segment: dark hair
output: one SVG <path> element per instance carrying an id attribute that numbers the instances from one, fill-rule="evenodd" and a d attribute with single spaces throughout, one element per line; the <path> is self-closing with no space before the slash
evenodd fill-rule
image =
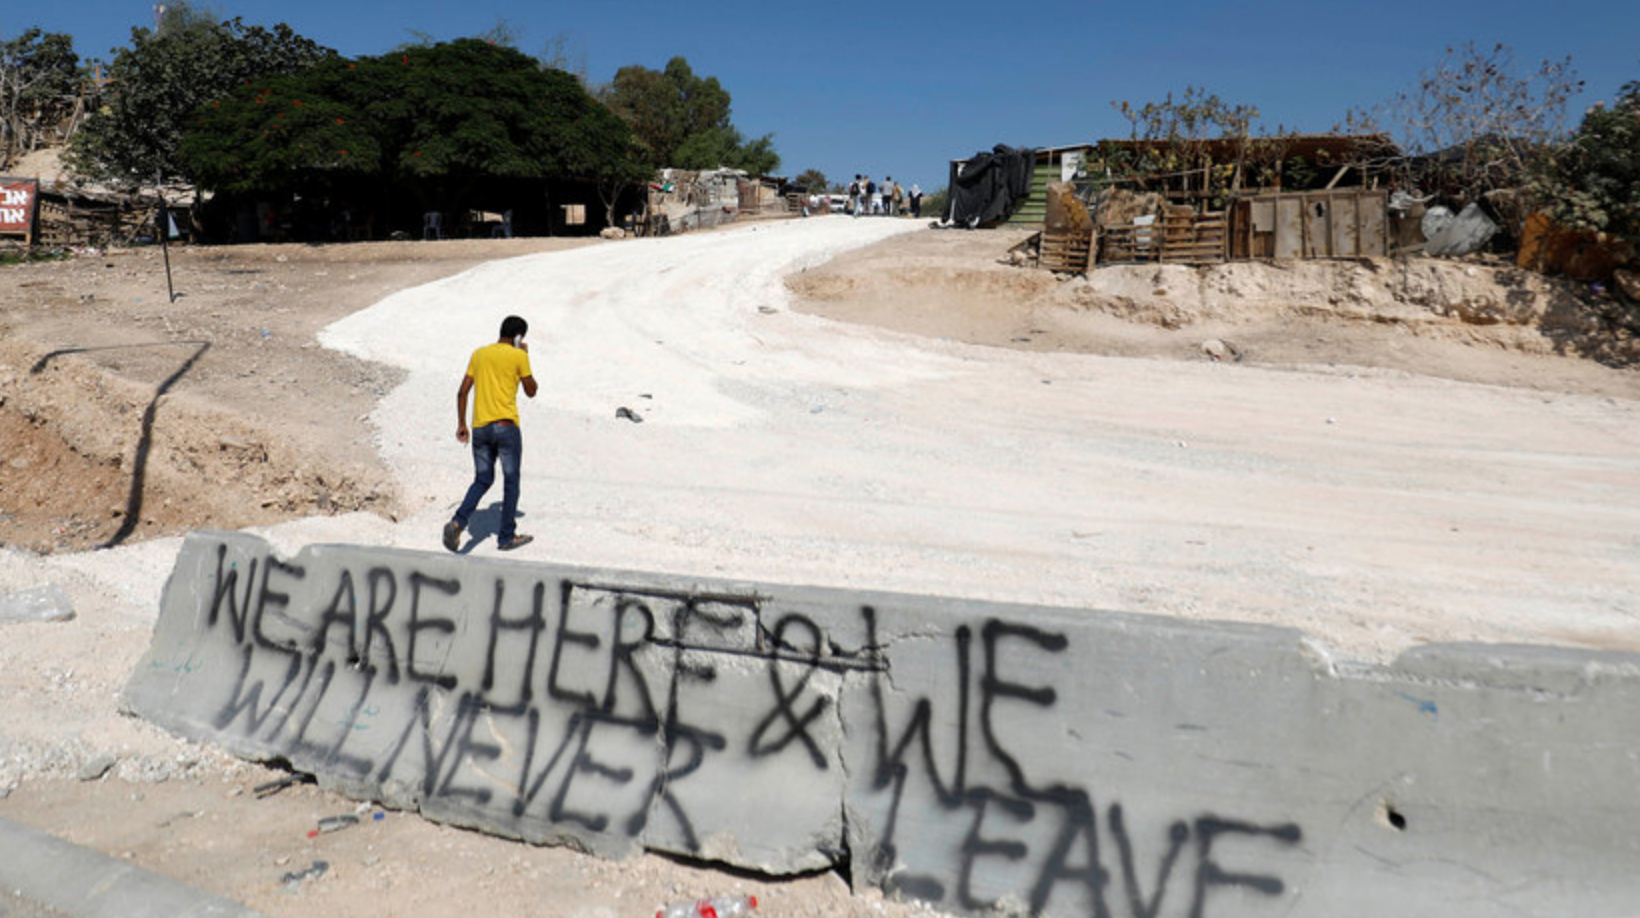
<path id="1" fill-rule="evenodd" d="M 505 318 L 500 327 L 500 338 L 510 339 L 525 335 L 529 324 L 522 318 L 514 314 Z"/>

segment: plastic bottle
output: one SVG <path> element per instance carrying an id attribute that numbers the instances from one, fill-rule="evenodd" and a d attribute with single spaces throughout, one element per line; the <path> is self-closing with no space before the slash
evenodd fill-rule
<path id="1" fill-rule="evenodd" d="M 739 918 L 750 915 L 758 906 L 756 896 L 720 896 L 673 904 L 657 911 L 656 918 Z"/>

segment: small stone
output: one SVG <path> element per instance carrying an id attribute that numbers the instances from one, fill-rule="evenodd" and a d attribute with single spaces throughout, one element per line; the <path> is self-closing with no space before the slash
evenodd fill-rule
<path id="1" fill-rule="evenodd" d="M 95 757 L 82 765 L 77 776 L 80 781 L 85 782 L 100 780 L 119 762 L 116 756 L 104 754 Z"/>
<path id="2" fill-rule="evenodd" d="M 13 622 L 58 622 L 72 620 L 75 614 L 71 602 L 65 592 L 57 585 L 53 583 L 39 587 L 0 595 L 0 623 Z"/>
<path id="3" fill-rule="evenodd" d="M 1626 269 L 1617 269 L 1614 273 L 1613 282 L 1616 289 L 1631 300 L 1640 301 L 1640 272 Z"/>

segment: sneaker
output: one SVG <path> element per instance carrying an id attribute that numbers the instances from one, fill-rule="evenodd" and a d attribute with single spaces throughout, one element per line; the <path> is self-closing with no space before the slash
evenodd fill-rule
<path id="1" fill-rule="evenodd" d="M 442 544 L 449 552 L 457 552 L 459 548 L 459 543 L 462 532 L 462 525 L 452 520 L 445 525 L 442 534 Z"/>
<path id="2" fill-rule="evenodd" d="M 503 551 L 510 551 L 527 544 L 533 541 L 533 536 L 525 534 L 516 534 L 509 540 L 498 544 L 498 548 Z"/>

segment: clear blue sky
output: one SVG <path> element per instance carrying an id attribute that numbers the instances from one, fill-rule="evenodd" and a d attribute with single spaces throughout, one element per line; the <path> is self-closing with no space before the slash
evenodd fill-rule
<path id="1" fill-rule="evenodd" d="M 861 172 L 935 190 L 946 183 L 948 162 L 996 145 L 1052 146 L 1127 135 L 1127 123 L 1109 105 L 1115 99 L 1141 104 L 1193 85 L 1261 111 L 1263 127 L 1327 132 L 1352 108 L 1380 104 L 1439 62 L 1449 44 L 1510 45 L 1523 76 L 1545 59 L 1569 56 L 1588 88 L 1573 103 L 1571 125 L 1584 107 L 1640 77 L 1640 5 L 1636 0 L 1493 0 L 1381 0 L 1375 3 L 1285 0 L 1210 3 L 1191 0 L 980 2 L 969 0 L 882 0 L 876 3 L 620 0 L 408 0 L 383 4 L 306 0 L 219 0 L 194 6 L 264 26 L 284 21 L 305 37 L 350 56 L 380 53 L 424 35 L 443 40 L 484 33 L 504 20 L 522 51 L 540 56 L 557 39 L 594 84 L 607 82 L 621 65 L 662 68 L 671 56 L 683 55 L 697 74 L 717 77 L 733 96 L 733 123 L 749 138 L 772 133 L 786 174 L 817 167 L 835 182 Z M 131 27 L 152 23 L 152 3 L 133 0 L 6 1 L 0 37 L 11 38 L 31 25 L 72 34 L 80 56 L 110 58 L 109 49 L 128 44 Z"/>

